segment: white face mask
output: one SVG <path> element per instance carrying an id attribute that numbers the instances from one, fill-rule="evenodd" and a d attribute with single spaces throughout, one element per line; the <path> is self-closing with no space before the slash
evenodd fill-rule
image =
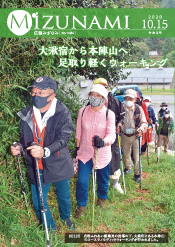
<path id="1" fill-rule="evenodd" d="M 149 102 L 145 102 L 145 103 L 147 107 L 151 104 Z"/>
<path id="2" fill-rule="evenodd" d="M 169 118 L 170 115 L 168 114 L 164 114 L 165 118 Z"/>
<path id="3" fill-rule="evenodd" d="M 167 108 L 165 107 L 161 107 L 162 110 L 165 110 Z"/>
<path id="4" fill-rule="evenodd" d="M 132 101 L 124 101 L 124 105 L 125 103 L 126 107 L 130 107 L 133 106 L 134 102 Z"/>

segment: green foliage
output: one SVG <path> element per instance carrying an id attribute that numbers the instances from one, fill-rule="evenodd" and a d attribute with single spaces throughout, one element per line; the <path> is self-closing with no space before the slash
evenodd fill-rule
<path id="1" fill-rule="evenodd" d="M 71 116 L 73 121 L 74 127 L 76 131 L 76 122 L 78 114 L 79 109 L 84 105 L 85 105 L 85 101 L 81 101 L 78 94 L 76 94 L 75 89 L 74 91 L 71 85 L 64 86 L 66 85 L 61 85 L 57 91 L 56 97 L 67 106 L 70 111 Z M 75 150 L 76 145 L 75 140 L 75 131 L 74 132 L 69 143 L 69 150 Z"/>
<path id="2" fill-rule="evenodd" d="M 162 46 L 164 42 L 165 38 L 145 38 L 144 40 L 149 48 L 149 51 L 160 51 L 162 50 Z"/>
<path id="3" fill-rule="evenodd" d="M 166 55 L 166 58 L 168 58 L 168 60 L 166 64 L 165 63 L 166 66 L 164 67 L 174 67 L 175 63 L 175 51 L 172 51 Z"/>
<path id="4" fill-rule="evenodd" d="M 58 0 L 60 1 L 52 0 L 46 0 L 48 1 L 42 0 L 33 0 L 29 1 L 21 0 L 22 1 L 14 0 L 2 0 L 0 4 L 0 7 L 3 8 L 30 8 L 36 6 L 42 8 L 40 7 L 49 8 L 114 8 L 112 7 L 118 8 L 122 8 L 126 6 L 127 0 L 106 0 L 108 1 L 100 0 L 77 0 L 79 1 L 71 0 Z"/>
<path id="5" fill-rule="evenodd" d="M 166 8 L 175 8 L 175 1 L 173 0 L 163 0 L 163 7 Z"/>
<path id="6" fill-rule="evenodd" d="M 166 38 L 162 48 L 162 54 L 164 57 L 169 53 L 172 51 L 174 51 L 174 38 Z"/>
<path id="7" fill-rule="evenodd" d="M 139 52 L 137 54 L 141 56 L 144 56 L 142 55 L 147 56 L 148 56 L 149 52 L 149 49 L 146 43 L 144 42 L 135 42 L 134 45 L 139 48 Z"/>

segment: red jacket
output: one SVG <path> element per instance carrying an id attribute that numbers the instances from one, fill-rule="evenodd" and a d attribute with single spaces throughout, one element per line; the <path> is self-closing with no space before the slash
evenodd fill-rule
<path id="1" fill-rule="evenodd" d="M 148 122 L 149 118 L 147 107 L 145 103 L 146 102 L 142 102 L 142 105 L 141 106 L 145 114 L 146 119 Z"/>

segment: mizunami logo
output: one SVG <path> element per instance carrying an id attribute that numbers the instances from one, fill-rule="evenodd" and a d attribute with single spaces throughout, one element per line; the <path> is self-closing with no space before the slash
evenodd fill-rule
<path id="1" fill-rule="evenodd" d="M 9 29 L 15 34 L 20 36 L 26 34 L 30 29 L 32 25 L 32 18 L 30 14 L 26 11 L 22 10 L 16 10 L 12 12 L 11 12 L 8 17 L 7 20 L 7 24 Z"/>

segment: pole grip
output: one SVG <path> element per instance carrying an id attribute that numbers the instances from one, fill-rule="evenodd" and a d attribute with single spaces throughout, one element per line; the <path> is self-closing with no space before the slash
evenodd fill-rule
<path id="1" fill-rule="evenodd" d="M 40 146 L 40 145 L 35 142 L 33 142 L 29 144 L 31 145 L 29 146 L 35 146 L 33 145 Z"/>
<path id="2" fill-rule="evenodd" d="M 21 146 L 17 143 L 18 142 L 13 142 L 12 146 L 16 148 L 16 146 L 18 146 L 19 145 L 19 147 Z M 17 161 L 20 155 L 21 154 L 19 154 L 16 155 Z M 21 148 L 20 148 L 20 152 L 21 152 Z"/>

